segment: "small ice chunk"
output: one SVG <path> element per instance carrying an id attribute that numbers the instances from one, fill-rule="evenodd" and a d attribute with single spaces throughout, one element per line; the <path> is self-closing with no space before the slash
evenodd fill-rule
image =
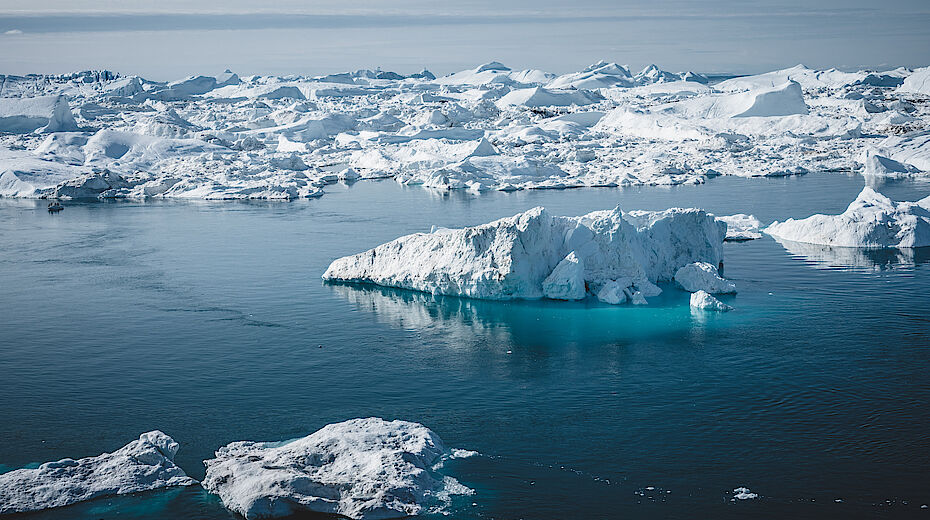
<path id="1" fill-rule="evenodd" d="M 717 267 L 706 262 L 693 262 L 678 269 L 674 277 L 677 284 L 685 290 L 690 292 L 705 291 L 712 294 L 723 294 L 736 293 L 736 287 L 734 283 L 719 276 Z"/>
<path id="2" fill-rule="evenodd" d="M 733 490 L 734 495 L 733 496 L 733 500 L 746 500 L 759 498 L 758 494 L 751 492 L 750 488 L 742 487 L 738 487 Z"/>
<path id="3" fill-rule="evenodd" d="M 732 307 L 720 301 L 713 296 L 703 290 L 699 290 L 691 295 L 690 300 L 690 306 L 692 309 L 705 310 L 709 310 L 725 312 L 733 309 Z"/>
<path id="4" fill-rule="evenodd" d="M 598 300 L 602 302 L 615 305 L 623 303 L 628 299 L 623 289 L 617 281 L 611 280 L 604 285 L 597 294 Z"/>
<path id="5" fill-rule="evenodd" d="M 723 221 L 727 224 L 726 241 L 743 241 L 761 238 L 762 234 L 759 230 L 761 223 L 755 216 L 741 213 L 725 216 L 717 216 L 717 220 Z"/>
<path id="6" fill-rule="evenodd" d="M 45 463 L 35 469 L 19 469 L 0 475 L 0 514 L 20 513 L 64 506 L 104 496 L 142 492 L 166 487 L 191 485 L 197 482 L 188 477 L 182 469 L 174 464 L 173 460 L 179 446 L 173 439 L 160 431 L 155 430 L 141 435 L 138 439 L 113 452 L 76 460 L 68 459 Z"/>

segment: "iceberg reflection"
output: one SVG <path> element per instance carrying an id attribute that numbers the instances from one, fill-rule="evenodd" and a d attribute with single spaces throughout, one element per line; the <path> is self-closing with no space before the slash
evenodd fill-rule
<path id="1" fill-rule="evenodd" d="M 845 247 L 838 247 L 789 241 L 781 238 L 773 237 L 781 245 L 793 256 L 819 269 L 839 269 L 863 271 L 880 271 L 912 268 L 930 261 L 930 247 L 896 249 L 892 248 L 876 249 Z"/>

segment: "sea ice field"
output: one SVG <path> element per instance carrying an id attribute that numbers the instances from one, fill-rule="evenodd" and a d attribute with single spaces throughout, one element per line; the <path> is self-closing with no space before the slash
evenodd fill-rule
<path id="1" fill-rule="evenodd" d="M 666 72 L 653 64 L 636 73 L 622 64 L 600 61 L 577 72 L 559 75 L 536 69 L 518 70 L 495 61 L 438 78 L 428 70 L 413 74 L 368 69 L 321 76 L 241 76 L 231 71 L 162 82 L 100 70 L 61 75 L 0 75 L 0 196 L 21 198 L 104 199 L 296 199 L 322 196 L 334 181 L 383 178 L 440 190 L 499 191 L 703 183 L 716 176 L 786 176 L 825 171 L 858 172 L 871 176 L 895 178 L 926 175 L 930 168 L 930 68 L 849 72 L 811 69 L 802 65 L 752 76 L 708 77 L 692 72 Z"/>
<path id="2" fill-rule="evenodd" d="M 288 201 L 165 200 L 131 184 L 157 169 L 127 172 L 110 163 L 100 180 L 123 178 L 126 197 L 65 198 L 64 184 L 43 187 L 61 196 L 66 209 L 50 215 L 40 192 L 0 199 L 0 376 L 0 484 L 0 498 L 27 507 L 46 498 L 24 495 L 24 482 L 47 483 L 72 505 L 20 514 L 22 518 L 229 519 L 235 511 L 253 518 L 311 508 L 371 519 L 411 513 L 423 518 L 923 518 L 930 503 L 928 373 L 930 253 L 922 244 L 930 182 L 923 174 L 872 175 L 863 168 L 759 178 L 725 174 L 698 184 L 638 183 L 564 190 L 434 189 L 392 179 L 326 182 L 323 197 Z M 541 269 L 570 274 L 561 285 L 539 270 L 520 299 L 481 299 L 322 278 L 332 264 L 405 237 L 431 245 L 433 236 L 479 237 L 478 230 L 495 229 L 498 259 L 519 259 L 514 239 L 525 228 L 489 225 L 542 209 L 551 216 L 551 257 Z M 657 216 L 675 208 L 698 208 L 710 245 L 705 257 L 674 256 L 656 226 L 679 230 Z M 97 132 L 5 134 L 12 156 L 61 165 L 62 173 L 89 166 L 42 159 L 12 143 L 95 138 Z M 666 255 L 635 254 L 616 271 L 596 253 L 660 243 Z M 867 247 L 843 247 L 819 239 L 831 231 Z M 446 246 L 466 243 L 441 240 L 431 265 L 438 267 Z M 645 305 L 620 300 L 646 288 Z M 90 474 L 99 479 L 77 488 L 70 479 Z M 640 268 L 645 279 L 617 282 Z"/>

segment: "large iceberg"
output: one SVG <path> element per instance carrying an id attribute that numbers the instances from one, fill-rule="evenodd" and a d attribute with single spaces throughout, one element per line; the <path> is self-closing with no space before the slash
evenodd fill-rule
<path id="1" fill-rule="evenodd" d="M 361 282 L 440 294 L 499 300 L 548 298 L 574 300 L 583 298 L 589 293 L 597 295 L 607 283 L 616 282 L 632 296 L 637 292 L 647 296 L 657 294 L 654 282 L 671 280 L 677 269 L 692 262 L 701 261 L 717 265 L 722 259 L 726 225 L 702 210 L 675 208 L 657 212 L 642 211 L 624 212 L 617 208 L 576 217 L 552 216 L 542 206 L 480 226 L 413 234 L 402 237 L 365 252 L 334 260 L 322 277 L 328 281 Z"/>
<path id="2" fill-rule="evenodd" d="M 172 438 L 159 431 L 152 431 L 143 434 L 136 440 L 114 452 L 76 460 L 68 459 L 45 463 L 34 469 L 19 469 L 0 475 L 0 514 L 28 512 L 63 506 L 104 496 L 133 493 L 174 486 L 187 486 L 197 482 L 187 476 L 183 470 L 174 464 L 173 460 L 179 446 Z"/>
<path id="3" fill-rule="evenodd" d="M 366 418 L 331 424 L 308 436 L 287 442 L 234 442 L 218 450 L 214 459 L 206 460 L 205 489 L 218 495 L 226 507 L 248 519 L 283 517 L 309 511 L 334 514 L 355 519 L 380 519 L 416 515 L 426 511 L 430 504 L 440 504 L 452 494 L 470 494 L 470 490 L 453 479 L 439 474 L 434 470 L 447 450 L 438 436 L 419 423 Z"/>
<path id="4" fill-rule="evenodd" d="M 36 131 L 51 132 L 73 131 L 79 129 L 66 99 L 60 95 L 43 96 L 20 98 L 0 98 L 0 132 L 19 133 L 27 133 Z"/>
<path id="5" fill-rule="evenodd" d="M 841 215 L 815 215 L 801 220 L 789 219 L 784 222 L 774 222 L 763 231 L 774 237 L 790 241 L 839 247 L 878 248 L 910 248 L 930 246 L 930 196 L 915 202 L 895 202 L 867 186 Z"/>

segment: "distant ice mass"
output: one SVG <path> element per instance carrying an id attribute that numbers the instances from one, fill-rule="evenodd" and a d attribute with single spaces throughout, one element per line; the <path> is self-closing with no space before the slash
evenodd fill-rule
<path id="1" fill-rule="evenodd" d="M 765 229 L 766 233 L 780 239 L 797 242 L 838 247 L 873 248 L 914 248 L 930 246 L 930 196 L 915 202 L 895 202 L 866 186 L 844 213 L 837 215 L 815 215 L 801 220 L 789 219 L 784 222 L 775 222 Z"/>
<path id="2" fill-rule="evenodd" d="M 437 435 L 421 424 L 403 421 L 386 421 L 375 417 L 331 424 L 306 437 L 284 442 L 234 442 L 218 450 L 215 458 L 206 461 L 205 489 L 218 495 L 226 507 L 248 519 L 285 517 L 305 512 L 331 513 L 354 519 L 373 519 L 396 518 L 424 513 L 432 507 L 439 507 L 453 495 L 474 492 L 452 478 L 435 472 L 444 455 L 455 457 L 469 456 L 470 452 L 448 450 Z"/>
<path id="3" fill-rule="evenodd" d="M 760 231 L 761 223 L 754 215 L 740 214 L 735 214 L 726 216 L 717 216 L 716 218 L 727 224 L 727 228 L 726 241 L 743 241 L 757 239 L 763 237 Z"/>
<path id="4" fill-rule="evenodd" d="M 721 174 L 750 177 L 794 175 L 817 171 L 855 171 L 874 176 L 927 176 L 930 172 L 928 69 L 847 72 L 794 67 L 715 83 L 698 73 L 666 71 L 652 64 L 636 74 L 622 64 L 600 61 L 577 72 L 558 75 L 535 69 L 516 69 L 495 61 L 438 78 L 427 70 L 412 74 L 370 69 L 316 76 L 243 76 L 227 69 L 164 82 L 98 70 L 59 75 L 0 76 L 0 196 L 75 199 L 292 199 L 320 197 L 331 183 L 383 178 L 436 190 L 501 191 L 703 183 Z"/>
<path id="5" fill-rule="evenodd" d="M 47 462 L 34 469 L 22 469 L 0 474 L 0 514 L 19 513 L 64 506 L 100 497 L 146 491 L 167 487 L 192 485 L 197 482 L 189 477 L 172 461 L 178 449 L 178 443 L 160 431 L 151 431 L 143 434 L 136 440 L 114 452 L 80 459 L 63 459 L 56 462 Z"/>
<path id="6" fill-rule="evenodd" d="M 580 217 L 553 216 L 541 206 L 519 214 L 479 226 L 407 235 L 365 252 L 335 260 L 322 276 L 327 281 L 361 282 L 438 294 L 497 300 L 550 298 L 560 300 L 580 300 L 591 294 L 608 303 L 646 303 L 646 298 L 662 293 L 654 282 L 672 280 L 679 268 L 693 262 L 707 262 L 715 266 L 722 260 L 726 225 L 702 210 L 675 208 L 663 211 L 596 211 Z"/>

